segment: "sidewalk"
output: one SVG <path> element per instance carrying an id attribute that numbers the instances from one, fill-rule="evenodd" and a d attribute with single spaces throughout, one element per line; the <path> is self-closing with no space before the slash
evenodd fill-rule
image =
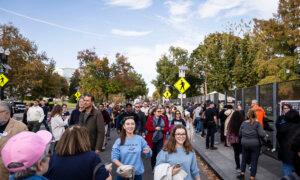
<path id="1" fill-rule="evenodd" d="M 235 169 L 234 153 L 232 147 L 225 147 L 224 144 L 219 144 L 214 145 L 219 149 L 215 150 L 207 150 L 205 144 L 205 138 L 200 137 L 200 134 L 196 134 L 194 142 L 192 143 L 194 148 L 200 155 L 216 172 L 222 179 L 227 180 L 234 180 L 238 174 Z M 265 180 L 263 179 L 272 180 L 276 180 L 280 179 L 281 175 L 281 162 L 263 154 L 260 155 L 258 165 L 256 177 L 257 180 Z M 249 170 L 247 165 L 246 174 L 246 180 L 249 176 Z M 218 137 L 220 136 L 219 133 L 216 133 L 215 138 L 218 142 L 220 142 Z"/>

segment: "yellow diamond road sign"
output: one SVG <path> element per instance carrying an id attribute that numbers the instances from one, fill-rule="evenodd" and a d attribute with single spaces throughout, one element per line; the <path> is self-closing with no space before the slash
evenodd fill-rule
<path id="1" fill-rule="evenodd" d="M 0 86 L 3 87 L 9 80 L 4 74 L 0 74 Z"/>
<path id="2" fill-rule="evenodd" d="M 81 95 L 81 93 L 79 91 L 75 93 L 76 100 L 80 100 L 79 99 Z"/>
<path id="3" fill-rule="evenodd" d="M 182 94 L 190 87 L 190 84 L 185 80 L 186 79 L 182 77 L 182 78 L 179 79 L 174 85 L 177 90 Z"/>
<path id="4" fill-rule="evenodd" d="M 169 90 L 166 90 L 163 94 L 163 96 L 167 99 L 169 99 L 171 96 L 171 94 Z"/>

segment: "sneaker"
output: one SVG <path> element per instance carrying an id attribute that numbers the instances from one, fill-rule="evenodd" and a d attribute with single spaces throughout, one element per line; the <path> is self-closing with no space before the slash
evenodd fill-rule
<path id="1" fill-rule="evenodd" d="M 210 147 L 210 150 L 217 150 L 219 148 L 215 147 Z"/>
<path id="2" fill-rule="evenodd" d="M 241 173 L 241 169 L 240 168 L 236 168 L 236 171 L 239 175 Z"/>

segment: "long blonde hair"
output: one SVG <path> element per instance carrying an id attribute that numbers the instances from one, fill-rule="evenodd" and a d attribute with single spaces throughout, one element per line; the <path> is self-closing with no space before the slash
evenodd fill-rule
<path id="1" fill-rule="evenodd" d="M 254 122 L 255 122 L 257 117 L 256 114 L 255 110 L 251 109 L 250 109 L 247 114 L 247 117 L 250 122 L 250 124 L 254 124 Z"/>

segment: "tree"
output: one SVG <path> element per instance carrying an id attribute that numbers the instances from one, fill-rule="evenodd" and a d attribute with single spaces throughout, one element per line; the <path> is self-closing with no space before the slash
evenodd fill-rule
<path id="1" fill-rule="evenodd" d="M 7 75 L 10 81 L 7 83 L 6 89 L 10 95 L 23 100 L 27 98 L 31 99 L 45 96 L 48 97 L 53 95 L 58 96 L 64 94 L 66 86 L 67 86 L 66 81 L 59 77 L 59 80 L 55 81 L 51 78 L 57 77 L 58 79 L 58 74 L 54 73 L 55 66 L 55 62 L 47 57 L 46 52 L 38 53 L 38 49 L 36 44 L 23 36 L 16 27 L 10 24 L 0 25 L 0 29 L 1 29 L 3 33 L 3 37 L 0 41 L 0 43 L 5 49 L 9 49 L 11 53 L 8 58 L 8 65 L 13 68 L 8 71 Z"/>
<path id="2" fill-rule="evenodd" d="M 257 71 L 263 70 L 263 73 L 259 73 L 260 79 L 260 83 L 270 83 L 275 82 L 281 80 L 288 80 L 295 79 L 297 75 L 296 76 L 297 63 L 295 63 L 298 55 L 295 49 L 300 46 L 300 0 L 280 0 L 277 13 L 274 17 L 268 20 L 264 20 L 254 19 L 255 24 L 254 31 L 256 38 L 257 42 L 261 44 L 260 48 L 259 55 L 256 59 Z M 291 73 L 285 74 L 286 70 L 291 70 Z M 276 69 L 278 71 L 273 71 Z"/>
<path id="3" fill-rule="evenodd" d="M 249 33 L 245 34 L 240 43 L 239 48 L 239 53 L 236 59 L 235 60 L 233 71 L 233 76 L 234 82 L 237 88 L 243 88 L 253 86 L 257 84 L 259 80 L 258 77 L 254 64 L 254 61 L 256 57 L 259 47 L 252 41 L 254 40 Z"/>
<path id="4" fill-rule="evenodd" d="M 186 76 L 186 80 L 191 84 L 191 86 L 186 92 L 187 96 L 195 96 L 200 94 L 199 87 L 202 82 L 199 75 L 199 70 L 195 68 L 194 59 L 190 57 L 188 51 L 179 47 L 175 47 L 171 46 L 169 49 L 169 51 L 168 55 L 165 54 L 161 56 L 159 60 L 156 64 L 156 70 L 158 74 L 155 80 L 152 81 L 161 97 L 162 95 L 166 89 L 166 85 L 170 85 L 171 89 L 170 90 L 172 95 L 171 98 L 177 98 L 177 97 L 179 93 L 175 88 L 173 85 L 179 80 L 179 66 L 187 66 L 187 71 L 185 72 Z"/>
<path id="5" fill-rule="evenodd" d="M 76 69 L 74 73 L 73 73 L 71 78 L 70 80 L 70 84 L 68 92 L 69 100 L 71 102 L 75 103 L 76 101 L 75 93 L 79 90 L 80 76 L 80 74 L 79 69 Z"/>
<path id="6" fill-rule="evenodd" d="M 206 37 L 203 44 L 200 44 L 197 49 L 196 48 L 192 54 L 195 63 L 195 67 L 197 67 L 201 70 L 205 72 L 205 74 L 208 84 L 208 90 L 211 91 L 213 90 L 220 91 L 228 90 L 234 87 L 235 83 L 233 77 L 233 68 L 237 57 L 239 53 L 239 45 L 241 40 L 240 38 L 229 33 L 214 33 Z"/>

